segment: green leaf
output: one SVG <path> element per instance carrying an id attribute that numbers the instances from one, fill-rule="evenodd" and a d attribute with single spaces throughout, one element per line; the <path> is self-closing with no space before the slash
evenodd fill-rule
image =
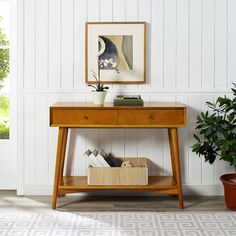
<path id="1" fill-rule="evenodd" d="M 212 103 L 208 101 L 207 100 L 206 105 L 211 106 L 213 106 L 213 103 Z"/>
<path id="2" fill-rule="evenodd" d="M 200 141 L 199 137 L 195 134 L 193 134 L 194 137 L 199 143 Z"/>
<path id="3" fill-rule="evenodd" d="M 200 146 L 201 145 L 197 143 L 191 146 L 193 152 L 199 153 Z"/>
<path id="4" fill-rule="evenodd" d="M 202 126 L 203 131 L 204 130 L 209 128 L 209 126 L 210 125 L 206 124 Z"/>

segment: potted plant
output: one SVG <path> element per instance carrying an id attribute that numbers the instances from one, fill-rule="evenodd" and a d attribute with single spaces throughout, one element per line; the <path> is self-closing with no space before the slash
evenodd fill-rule
<path id="1" fill-rule="evenodd" d="M 197 135 L 195 132 L 194 137 L 197 141 L 192 147 L 192 151 L 199 155 L 204 157 L 206 162 L 208 162 L 211 164 L 218 158 L 225 161 L 229 162 L 232 167 L 233 165 L 236 171 L 236 84 L 233 84 L 235 88 L 232 88 L 233 94 L 233 98 L 231 99 L 225 96 L 217 98 L 216 102 L 206 102 L 207 106 L 209 107 L 210 111 L 202 112 L 197 117 L 196 128 L 199 132 Z M 223 183 L 225 192 L 225 198 L 226 204 L 229 209 L 236 210 L 236 173 L 231 173 L 220 176 L 220 178 Z"/>
<path id="2" fill-rule="evenodd" d="M 104 103 L 106 96 L 107 92 L 106 90 L 110 88 L 107 86 L 103 86 L 105 85 L 101 83 L 100 74 L 101 66 L 101 62 L 98 58 L 98 72 L 96 76 L 96 73 L 92 71 L 92 75 L 96 81 L 96 84 L 94 85 L 90 84 L 87 86 L 94 88 L 94 90 L 92 92 L 93 100 L 95 105 L 96 104 L 100 105 L 104 104 Z"/>

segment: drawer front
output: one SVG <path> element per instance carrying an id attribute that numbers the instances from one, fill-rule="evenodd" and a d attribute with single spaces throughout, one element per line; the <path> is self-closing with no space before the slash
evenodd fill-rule
<path id="1" fill-rule="evenodd" d="M 177 127 L 181 127 L 185 126 L 185 111 L 184 109 L 172 110 L 170 109 L 166 110 L 162 109 L 164 110 L 125 110 L 119 111 L 119 118 L 118 123 L 121 125 L 128 125 L 133 126 L 137 125 L 141 127 L 142 127 L 142 125 L 145 127 L 151 126 L 162 127 Z"/>
<path id="2" fill-rule="evenodd" d="M 50 124 L 52 126 L 76 126 L 80 127 L 84 125 L 89 127 L 89 125 L 93 126 L 106 125 L 110 125 L 117 124 L 118 116 L 118 112 L 114 110 L 91 110 L 69 109 L 54 109 L 51 111 Z"/>

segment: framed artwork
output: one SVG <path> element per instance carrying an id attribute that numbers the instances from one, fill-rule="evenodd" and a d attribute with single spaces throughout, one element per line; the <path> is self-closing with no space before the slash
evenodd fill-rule
<path id="1" fill-rule="evenodd" d="M 85 69 L 86 83 L 93 84 L 91 83 L 97 83 L 93 75 L 99 75 L 100 81 L 105 84 L 107 83 L 112 84 L 116 83 L 123 84 L 140 84 L 146 82 L 146 22 L 86 22 L 85 51 Z"/>

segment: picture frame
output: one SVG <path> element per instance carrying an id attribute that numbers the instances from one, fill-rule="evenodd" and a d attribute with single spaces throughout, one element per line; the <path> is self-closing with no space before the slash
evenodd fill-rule
<path id="1" fill-rule="evenodd" d="M 96 83 L 95 75 L 100 78 L 101 83 L 106 84 L 141 84 L 146 83 L 146 22 L 85 22 L 85 82 L 88 84 L 92 84 Z"/>

